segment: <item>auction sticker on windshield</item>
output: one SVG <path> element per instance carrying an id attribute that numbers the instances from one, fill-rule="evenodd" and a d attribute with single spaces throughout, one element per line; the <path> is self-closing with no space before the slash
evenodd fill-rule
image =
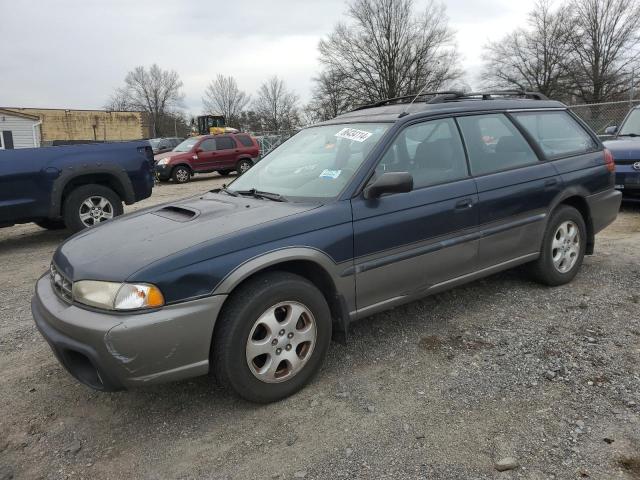
<path id="1" fill-rule="evenodd" d="M 367 140 L 372 134 L 372 133 L 366 131 L 350 128 L 344 128 L 336 133 L 334 137 L 344 138 L 350 140 L 359 142 L 363 142 Z"/>
<path id="2" fill-rule="evenodd" d="M 320 174 L 320 178 L 325 178 L 334 179 L 338 178 L 341 173 L 341 170 L 332 170 L 326 169 Z"/>

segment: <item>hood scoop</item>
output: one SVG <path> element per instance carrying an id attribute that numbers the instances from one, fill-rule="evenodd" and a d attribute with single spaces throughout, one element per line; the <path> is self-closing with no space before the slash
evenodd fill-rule
<path id="1" fill-rule="evenodd" d="M 166 206 L 152 213 L 155 215 L 175 221 L 180 222 L 187 222 L 194 219 L 201 213 L 197 210 L 180 206 Z"/>

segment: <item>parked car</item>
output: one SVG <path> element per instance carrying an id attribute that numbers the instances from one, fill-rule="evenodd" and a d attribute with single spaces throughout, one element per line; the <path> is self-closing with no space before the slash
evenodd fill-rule
<path id="1" fill-rule="evenodd" d="M 620 127 L 614 126 L 608 127 L 605 132 L 609 135 L 615 135 L 613 139 L 605 141 L 604 144 L 612 153 L 616 164 L 616 188 L 622 191 L 625 197 L 631 197 L 640 198 L 640 105 L 630 110 Z"/>
<path id="2" fill-rule="evenodd" d="M 21 223 L 34 222 L 46 229 L 67 228 L 78 231 L 123 214 L 122 202 L 132 204 L 150 196 L 153 185 L 153 157 L 151 147 L 147 141 L 89 144 L 0 151 L 0 227 Z"/>
<path id="3" fill-rule="evenodd" d="M 187 183 L 193 174 L 200 173 L 208 173 L 216 171 L 222 175 L 226 175 L 233 171 L 242 174 L 252 167 L 259 159 L 259 147 L 257 141 L 247 133 L 234 134 L 207 135 L 188 138 L 170 152 L 156 156 L 156 172 L 160 181 L 168 181 L 172 179 L 177 183 Z"/>
<path id="4" fill-rule="evenodd" d="M 540 282 L 552 286 L 566 284 L 576 276 L 585 256 L 594 253 L 595 235 L 616 218 L 622 196 L 614 188 L 614 160 L 595 135 L 562 104 L 531 93 L 498 97 L 487 93 L 432 95 L 410 105 L 397 99 L 363 108 L 301 131 L 228 186 L 185 200 L 135 213 L 68 240 L 55 251 L 50 272 L 38 280 L 32 309 L 36 324 L 64 366 L 80 381 L 99 390 L 116 390 L 211 373 L 246 399 L 257 402 L 275 401 L 296 392 L 318 372 L 334 332 L 345 334 L 351 321 L 525 263 Z"/>
<path id="5" fill-rule="evenodd" d="M 184 139 L 176 137 L 167 137 L 165 138 L 157 138 L 149 139 L 149 142 L 153 150 L 154 155 L 171 151 L 178 145 L 184 141 Z"/>

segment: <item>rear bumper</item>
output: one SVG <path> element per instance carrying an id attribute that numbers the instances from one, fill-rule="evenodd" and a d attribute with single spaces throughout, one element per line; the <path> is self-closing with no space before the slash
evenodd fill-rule
<path id="1" fill-rule="evenodd" d="M 79 381 L 97 390 L 113 391 L 141 385 L 177 380 L 208 373 L 210 347 L 214 324 L 226 295 L 217 295 L 166 307 L 148 313 L 132 314 L 116 314 L 87 310 L 67 303 L 60 299 L 52 289 L 48 276 L 44 276 L 37 283 L 31 307 L 36 326 L 47 341 L 61 364 Z"/>
<path id="2" fill-rule="evenodd" d="M 586 200 L 590 210 L 593 228 L 593 233 L 595 234 L 604 229 L 616 219 L 620 207 L 622 196 L 621 192 L 611 189 L 586 197 Z"/>

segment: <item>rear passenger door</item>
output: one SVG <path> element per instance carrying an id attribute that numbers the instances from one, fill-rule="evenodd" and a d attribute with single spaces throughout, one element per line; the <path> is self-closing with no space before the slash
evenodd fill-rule
<path id="1" fill-rule="evenodd" d="M 370 313 L 380 307 L 408 297 L 419 296 L 433 286 L 473 271 L 477 255 L 478 241 L 472 236 L 477 224 L 477 198 L 475 182 L 470 177 L 463 147 L 455 121 L 451 117 L 417 123 L 409 126 L 399 133 L 379 162 L 373 179 L 389 171 L 410 172 L 414 180 L 414 189 L 407 193 L 388 194 L 376 199 L 365 199 L 362 195 L 352 200 L 356 281 L 357 306 L 361 314 Z"/>
<path id="2" fill-rule="evenodd" d="M 457 118 L 467 149 L 471 171 L 476 181 L 479 200 L 479 229 L 480 237 L 478 259 L 478 270 L 511 262 L 522 262 L 535 256 L 539 251 L 546 224 L 547 209 L 561 189 L 560 179 L 553 165 L 542 161 L 524 136 L 507 115 L 502 113 L 471 115 Z"/>

